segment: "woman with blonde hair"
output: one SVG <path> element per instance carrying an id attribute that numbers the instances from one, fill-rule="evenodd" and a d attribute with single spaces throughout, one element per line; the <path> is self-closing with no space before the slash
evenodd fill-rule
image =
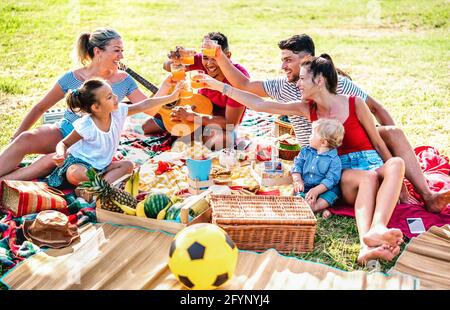
<path id="1" fill-rule="evenodd" d="M 83 115 L 69 110 L 65 111 L 64 118 L 56 124 L 46 124 L 31 130 L 30 129 L 40 118 L 44 113 L 65 97 L 65 95 L 69 90 L 79 88 L 83 82 L 92 78 L 101 78 L 108 82 L 120 102 L 126 97 L 133 103 L 140 102 L 148 97 L 139 89 L 135 81 L 125 72 L 118 69 L 118 64 L 123 58 L 124 49 L 122 39 L 118 32 L 109 28 L 100 28 L 90 33 L 81 33 L 77 39 L 75 47 L 80 65 L 77 69 L 68 71 L 60 77 L 50 90 L 27 114 L 11 139 L 10 143 L 0 154 L 0 179 L 30 180 L 47 175 L 55 168 L 51 156 L 45 156 L 28 167 L 17 169 L 24 156 L 31 154 L 48 154 L 53 153 L 58 142 L 71 133 L 73 129 L 72 123 Z M 153 109 L 145 112 L 153 115 Z"/>

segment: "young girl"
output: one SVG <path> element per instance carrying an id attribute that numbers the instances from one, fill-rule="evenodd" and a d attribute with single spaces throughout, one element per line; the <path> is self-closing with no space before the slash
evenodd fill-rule
<path id="1" fill-rule="evenodd" d="M 405 167 L 403 160 L 392 156 L 376 129 L 370 110 L 361 98 L 336 94 L 337 82 L 337 72 L 331 59 L 327 54 L 320 57 L 313 57 L 302 64 L 300 70 L 300 78 L 297 84 L 302 93 L 304 101 L 299 101 L 283 104 L 277 102 L 265 100 L 259 96 L 237 89 L 206 76 L 200 82 L 204 83 L 206 87 L 221 91 L 225 95 L 257 111 L 284 115 L 298 115 L 303 116 L 312 121 L 323 118 L 329 118 L 336 119 L 343 124 L 345 131 L 342 146 L 338 148 L 343 170 L 341 181 L 341 188 L 344 200 L 348 203 L 355 206 L 355 214 L 360 240 L 361 249 L 357 260 L 359 264 L 364 264 L 373 259 L 382 259 L 390 261 L 400 252 L 399 244 L 403 243 L 403 233 L 398 229 L 388 229 L 387 225 L 398 200 L 403 180 Z"/>
<path id="2" fill-rule="evenodd" d="M 43 113 L 51 108 L 58 102 L 65 97 L 69 90 L 81 87 L 84 81 L 94 78 L 101 78 L 107 81 L 112 87 L 113 93 L 117 96 L 120 103 L 125 97 L 133 103 L 141 102 L 148 97 L 138 88 L 135 81 L 125 72 L 118 69 L 118 63 L 123 59 L 124 45 L 122 38 L 118 32 L 109 28 L 99 28 L 92 32 L 80 34 L 76 40 L 75 49 L 80 67 L 63 74 L 48 92 L 25 116 L 21 124 L 13 136 L 9 145 L 4 149 L 0 151 L 0 179 L 21 180 L 31 180 L 48 175 L 55 167 L 52 159 L 52 155 L 58 142 L 70 134 L 73 129 L 72 123 L 81 116 L 69 110 L 65 111 L 64 118 L 55 124 L 47 124 L 30 129 L 35 122 L 41 117 Z M 17 169 L 18 165 L 27 154 L 47 154 L 29 166 Z M 153 109 L 145 112 L 151 115 L 157 112 Z"/>
<path id="3" fill-rule="evenodd" d="M 342 166 L 336 148 L 341 145 L 344 134 L 344 129 L 341 123 L 336 120 L 328 119 L 321 119 L 312 123 L 312 134 L 309 140 L 309 146 L 303 147 L 295 159 L 291 171 L 293 179 L 294 193 L 305 198 L 315 213 L 334 204 L 337 199 L 341 196 L 341 192 L 339 188 Z M 328 210 L 324 210 L 322 214 L 323 218 L 328 218 L 331 214 Z"/>
<path id="4" fill-rule="evenodd" d="M 133 163 L 129 161 L 111 162 L 119 143 L 120 135 L 127 116 L 178 100 L 179 86 L 178 84 L 172 94 L 160 97 L 147 99 L 139 103 L 129 105 L 119 104 L 117 96 L 113 92 L 108 83 L 100 79 L 91 79 L 84 82 L 82 86 L 69 92 L 66 98 L 68 107 L 75 112 L 83 112 L 88 114 L 73 122 L 74 131 L 56 145 L 56 153 L 52 158 L 58 167 L 49 175 L 48 182 L 50 186 L 60 186 L 66 177 L 69 183 L 76 186 L 83 181 L 87 181 L 86 172 L 91 167 L 95 168 L 98 172 L 102 172 L 106 181 L 111 182 L 133 170 Z M 166 91 L 170 86 L 170 77 L 168 77 L 161 88 L 159 93 Z"/>

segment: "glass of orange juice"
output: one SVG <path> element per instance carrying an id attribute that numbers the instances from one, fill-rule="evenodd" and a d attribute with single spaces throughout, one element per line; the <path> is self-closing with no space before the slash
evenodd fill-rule
<path id="1" fill-rule="evenodd" d="M 180 98 L 186 99 L 192 97 L 193 95 L 193 91 L 191 85 L 191 80 L 189 79 L 187 79 L 182 82 L 183 84 L 181 89 L 180 90 Z"/>
<path id="2" fill-rule="evenodd" d="M 215 57 L 216 51 L 218 47 L 218 42 L 217 40 L 213 40 L 206 38 L 205 38 L 202 43 L 202 54 L 208 57 Z"/>
<path id="3" fill-rule="evenodd" d="M 196 70 L 196 71 L 191 78 L 191 84 L 192 88 L 198 89 L 199 88 L 203 88 L 203 83 L 199 82 L 199 80 L 203 78 L 204 72 L 203 70 Z"/>
<path id="4" fill-rule="evenodd" d="M 181 49 L 179 52 L 180 56 L 180 60 L 182 64 L 186 65 L 190 65 L 194 64 L 195 49 Z"/>
<path id="5" fill-rule="evenodd" d="M 171 66 L 172 80 L 175 81 L 181 81 L 185 79 L 185 69 L 183 65 L 182 64 L 172 63 Z"/>

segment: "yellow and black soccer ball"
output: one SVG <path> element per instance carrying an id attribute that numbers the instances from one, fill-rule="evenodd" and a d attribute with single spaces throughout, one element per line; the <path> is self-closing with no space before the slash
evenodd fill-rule
<path id="1" fill-rule="evenodd" d="M 235 244 L 224 230 L 213 224 L 200 223 L 189 226 L 178 232 L 171 244 L 169 255 L 169 268 L 176 278 L 187 288 L 204 290 L 209 289 L 216 289 L 224 284 L 233 277 L 237 263 L 238 255 L 238 250 Z"/>

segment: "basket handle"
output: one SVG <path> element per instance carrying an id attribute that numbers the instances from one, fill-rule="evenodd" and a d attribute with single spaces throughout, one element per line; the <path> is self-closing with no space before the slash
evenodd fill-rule
<path id="1" fill-rule="evenodd" d="M 66 195 L 60 190 L 52 187 L 47 187 L 45 190 L 50 193 L 53 194 L 58 195 L 56 196 L 60 196 L 62 197 Z"/>

